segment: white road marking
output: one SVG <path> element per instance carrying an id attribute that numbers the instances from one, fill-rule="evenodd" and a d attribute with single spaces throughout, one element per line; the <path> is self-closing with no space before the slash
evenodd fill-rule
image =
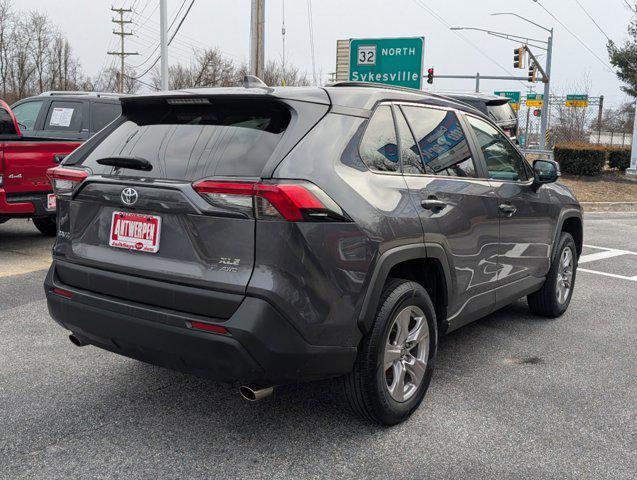
<path id="1" fill-rule="evenodd" d="M 596 274 L 625 280 L 632 281 L 637 281 L 637 276 L 633 276 L 631 277 L 615 274 L 586 269 L 580 268 L 577 269 L 578 272 L 583 272 Z"/>
<path id="2" fill-rule="evenodd" d="M 637 252 L 625 250 L 597 246 L 585 244 L 584 247 L 600 250 L 602 251 L 581 256 L 578 261 L 579 264 L 615 257 L 625 255 L 637 255 Z M 581 268 L 577 268 L 578 272 L 584 272 L 631 281 L 637 281 L 637 276 L 628 276 L 593 270 Z"/>
<path id="3" fill-rule="evenodd" d="M 584 244 L 583 247 L 591 248 L 601 250 L 617 252 L 621 252 L 621 254 L 637 255 L 637 252 L 634 252 L 626 250 L 603 247 L 586 244 Z"/>
<path id="4" fill-rule="evenodd" d="M 586 263 L 613 257 L 625 255 L 625 253 L 620 251 L 605 250 L 603 251 L 594 253 L 580 256 L 579 261 L 578 259 L 578 264 Z"/>

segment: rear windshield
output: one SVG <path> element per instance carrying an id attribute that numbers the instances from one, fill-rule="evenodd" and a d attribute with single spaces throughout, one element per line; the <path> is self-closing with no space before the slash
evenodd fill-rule
<path id="1" fill-rule="evenodd" d="M 488 116 L 496 122 L 515 122 L 517 118 L 514 111 L 509 103 L 505 103 L 500 105 L 488 105 L 487 108 Z"/>
<path id="2" fill-rule="evenodd" d="M 210 99 L 210 103 L 193 105 L 170 105 L 163 101 L 153 104 L 141 104 L 127 108 L 109 135 L 101 142 L 79 163 L 90 168 L 94 174 L 110 174 L 192 181 L 211 176 L 259 176 L 282 137 L 290 121 L 290 112 L 283 104 L 270 101 L 241 100 L 218 102 Z M 97 160 L 113 156 L 126 156 L 139 157 L 147 160 L 153 165 L 151 172 L 98 165 Z"/>

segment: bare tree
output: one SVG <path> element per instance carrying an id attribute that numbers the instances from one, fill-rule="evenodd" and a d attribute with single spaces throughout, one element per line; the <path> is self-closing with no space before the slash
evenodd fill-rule
<path id="1" fill-rule="evenodd" d="M 46 68 L 49 57 L 49 53 L 48 43 L 51 33 L 51 28 L 47 16 L 33 10 L 29 15 L 29 23 L 33 36 L 33 46 L 32 55 L 35 72 L 37 79 L 37 86 L 39 91 L 45 90 L 46 72 Z"/>
<path id="2" fill-rule="evenodd" d="M 554 144 L 561 143 L 569 143 L 588 142 L 589 136 L 589 127 L 592 121 L 593 113 L 591 109 L 579 107 L 568 107 L 563 103 L 551 105 L 550 118 L 550 135 Z M 591 83 L 589 78 L 585 78 L 575 86 L 565 89 L 571 92 L 575 91 L 584 94 L 588 94 L 591 88 Z M 565 92 L 557 89 L 554 94 L 559 95 Z"/>
<path id="3" fill-rule="evenodd" d="M 0 80 L 2 84 L 1 94 L 3 98 L 11 103 L 23 97 L 40 93 L 46 90 L 69 90 L 94 88 L 90 79 L 83 73 L 79 60 L 73 55 L 71 46 L 63 34 L 58 31 L 45 14 L 34 11 L 27 13 L 14 11 L 10 0 L 0 0 Z"/>
<path id="4" fill-rule="evenodd" d="M 2 97 L 6 98 L 7 96 L 8 87 L 10 54 L 9 44 L 10 44 L 9 40 L 11 36 L 13 17 L 11 10 L 11 3 L 7 0 L 0 0 L 0 80 L 2 84 Z"/>
<path id="5" fill-rule="evenodd" d="M 230 59 L 225 58 L 217 48 L 212 48 L 196 51 L 192 60 L 188 65 L 180 64 L 169 66 L 169 88 L 174 89 L 204 87 L 222 87 L 242 85 L 243 79 L 248 72 L 247 64 L 236 64 Z M 266 64 L 263 77 L 264 82 L 271 86 L 288 86 L 309 85 L 310 83 L 305 74 L 301 74 L 297 67 L 291 66 L 283 67 L 281 63 L 271 61 Z M 152 83 L 156 89 L 161 85 L 159 70 L 155 69 L 152 76 Z"/>

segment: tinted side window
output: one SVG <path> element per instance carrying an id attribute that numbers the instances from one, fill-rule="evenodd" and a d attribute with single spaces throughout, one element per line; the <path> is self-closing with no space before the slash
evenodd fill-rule
<path id="1" fill-rule="evenodd" d="M 400 152 L 402 160 L 403 173 L 408 174 L 426 174 L 424 165 L 421 159 L 419 149 L 401 110 L 398 108 L 395 110 L 396 114 L 396 119 L 399 135 Z"/>
<path id="2" fill-rule="evenodd" d="M 37 100 L 33 101 L 29 101 L 13 107 L 12 110 L 20 126 L 20 128 L 23 133 L 34 130 L 35 125 L 39 113 L 43 103 L 43 100 Z"/>
<path id="3" fill-rule="evenodd" d="M 370 169 L 378 171 L 399 171 L 399 158 L 396 135 L 392 113 L 390 107 L 386 105 L 378 108 L 369 121 L 368 125 L 360 145 L 360 154 L 363 160 Z"/>
<path id="4" fill-rule="evenodd" d="M 0 108 L 0 135 L 14 135 L 17 133 L 11 116 L 7 110 Z"/>
<path id="5" fill-rule="evenodd" d="M 120 104 L 96 102 L 92 104 L 92 131 L 96 132 L 100 130 L 110 123 L 121 114 L 121 108 Z"/>
<path id="6" fill-rule="evenodd" d="M 485 161 L 490 178 L 501 180 L 526 181 L 528 178 L 524 160 L 506 138 L 494 127 L 488 123 L 475 117 L 467 116 L 469 122 L 477 138 L 481 149 L 484 155 Z"/>
<path id="7" fill-rule="evenodd" d="M 402 106 L 403 110 L 417 140 L 425 167 L 436 174 L 465 177 L 476 177 L 476 171 L 469 146 L 457 116 L 454 112 L 422 107 Z"/>
<path id="8" fill-rule="evenodd" d="M 83 123 L 83 102 L 56 101 L 52 101 L 44 125 L 44 130 L 51 131 L 74 132 L 81 132 Z"/>

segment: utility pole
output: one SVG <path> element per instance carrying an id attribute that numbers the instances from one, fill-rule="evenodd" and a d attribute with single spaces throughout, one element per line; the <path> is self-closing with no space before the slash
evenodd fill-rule
<path id="1" fill-rule="evenodd" d="M 118 24 L 120 28 L 119 31 L 113 31 L 113 34 L 120 36 L 120 51 L 109 51 L 107 55 L 114 55 L 119 56 L 121 61 L 120 70 L 118 77 L 118 89 L 119 93 L 124 93 L 125 77 L 125 57 L 132 55 L 139 55 L 139 52 L 125 52 L 125 37 L 133 35 L 133 32 L 125 32 L 125 24 L 131 24 L 133 21 L 124 19 L 124 14 L 132 12 L 132 9 L 116 8 L 112 7 L 111 10 L 119 14 L 119 19 L 112 18 L 112 22 Z"/>
<path id="2" fill-rule="evenodd" d="M 545 70 L 547 78 L 545 79 L 543 96 L 544 100 L 542 110 L 540 134 L 540 149 L 544 150 L 546 147 L 546 135 L 548 127 L 549 115 L 550 91 L 550 84 L 551 64 L 552 56 L 553 34 L 553 30 L 551 27 L 547 43 L 547 47 Z"/>
<path id="3" fill-rule="evenodd" d="M 598 127 L 598 135 L 597 142 L 599 145 L 601 138 L 602 125 L 603 115 L 603 110 L 604 96 L 600 94 L 599 98 L 598 109 L 598 115 L 597 119 Z"/>
<path id="4" fill-rule="evenodd" d="M 168 76 L 169 78 L 168 69 L 168 34 L 167 19 L 168 15 L 167 8 L 167 0 L 160 0 L 160 59 L 161 57 L 160 70 L 161 90 L 167 91 L 169 87 Z"/>
<path id="5" fill-rule="evenodd" d="M 251 0 L 251 17 L 250 40 L 250 57 L 249 68 L 250 74 L 262 78 L 265 58 L 264 53 L 264 37 L 265 15 L 265 0 Z"/>
<path id="6" fill-rule="evenodd" d="M 632 143 L 631 150 L 631 154 L 630 167 L 626 170 L 626 174 L 632 176 L 637 176 L 637 115 L 636 113 L 633 128 Z M 637 113 L 637 101 L 635 105 Z"/>

